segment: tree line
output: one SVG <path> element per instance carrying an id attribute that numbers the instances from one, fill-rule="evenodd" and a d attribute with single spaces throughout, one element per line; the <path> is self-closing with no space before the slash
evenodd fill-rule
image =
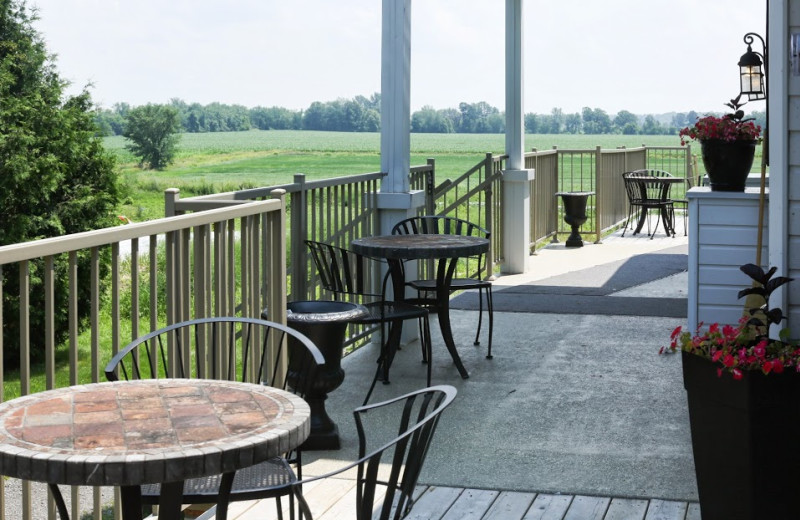
<path id="1" fill-rule="evenodd" d="M 201 132 L 244 131 L 252 129 L 269 130 L 317 130 L 355 132 L 375 132 L 380 130 L 380 94 L 376 93 L 368 97 L 362 96 L 325 102 L 314 101 L 306 110 L 294 110 L 276 106 L 248 108 L 240 105 L 186 103 L 179 99 L 173 99 L 166 105 L 177 112 L 182 132 Z M 548 114 L 527 113 L 524 118 L 525 132 L 534 134 L 586 134 L 673 135 L 706 114 L 690 111 L 658 116 L 652 114 L 637 115 L 623 109 L 612 116 L 603 109 L 584 107 L 581 112 L 567 113 L 556 107 Z M 455 108 L 437 109 L 426 105 L 411 115 L 411 131 L 417 133 L 505 133 L 505 115 L 497 108 L 485 102 L 470 103 L 462 102 Z M 118 103 L 111 108 L 97 111 L 96 119 L 101 135 L 124 135 L 126 120 L 132 108 L 128 103 Z M 765 111 L 751 113 L 757 124 L 765 125 Z"/>

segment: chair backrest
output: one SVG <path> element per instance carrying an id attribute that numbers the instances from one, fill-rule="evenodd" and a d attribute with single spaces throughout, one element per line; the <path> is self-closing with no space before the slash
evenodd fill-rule
<path id="1" fill-rule="evenodd" d="M 259 319 L 239 317 L 213 317 L 192 320 L 173 324 L 140 337 L 123 348 L 110 360 L 105 369 L 106 378 L 110 381 L 152 378 L 196 378 L 238 381 L 264 384 L 290 391 L 301 396 L 306 396 L 318 367 L 325 363 L 322 353 L 304 334 L 281 324 Z"/>
<path id="2" fill-rule="evenodd" d="M 359 456 L 358 460 L 327 474 L 293 483 L 294 490 L 301 490 L 301 486 L 311 481 L 334 477 L 357 466 L 357 520 L 397 520 L 406 516 L 412 508 L 415 488 L 442 413 L 455 399 L 458 390 L 448 384 L 421 389 L 387 401 L 357 408 L 354 413 L 359 439 Z M 301 492 L 297 492 L 298 500 L 302 519 L 312 519 L 312 513 Z M 374 439 L 377 430 L 385 431 L 388 427 L 394 430 L 389 441 L 383 442 Z M 377 493 L 378 486 L 385 486 L 385 494 Z"/>
<path id="3" fill-rule="evenodd" d="M 454 217 L 432 215 L 411 217 L 398 222 L 392 229 L 392 234 L 404 235 L 409 234 L 440 234 L 466 236 L 473 236 L 490 239 L 491 235 L 489 231 L 469 221 Z M 482 278 L 486 270 L 486 256 L 484 253 L 462 260 L 462 266 L 469 277 Z"/>
<path id="4" fill-rule="evenodd" d="M 373 258 L 364 256 L 349 250 L 321 242 L 306 240 L 305 244 L 309 250 L 315 265 L 323 288 L 333 293 L 335 299 L 342 299 L 346 296 L 356 296 L 355 300 L 372 299 L 377 299 L 381 297 L 381 291 L 374 289 L 376 285 L 376 280 L 380 280 L 380 262 Z"/>
<path id="5" fill-rule="evenodd" d="M 630 203 L 645 201 L 657 201 L 662 199 L 662 191 L 664 187 L 661 183 L 655 182 L 648 182 L 648 178 L 657 178 L 674 177 L 671 173 L 662 170 L 648 169 L 641 169 L 623 173 L 623 178 Z"/>
<path id="6" fill-rule="evenodd" d="M 633 172 L 624 172 L 622 176 L 629 204 L 639 204 L 644 200 L 646 196 L 644 192 L 643 183 L 633 176 Z"/>

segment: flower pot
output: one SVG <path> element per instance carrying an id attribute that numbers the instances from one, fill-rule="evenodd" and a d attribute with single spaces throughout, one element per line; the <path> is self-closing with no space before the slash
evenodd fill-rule
<path id="1" fill-rule="evenodd" d="M 751 140 L 726 141 L 718 139 L 707 139 L 701 141 L 701 149 L 703 162 L 710 181 L 711 191 L 744 191 L 746 182 L 753 162 L 757 141 Z"/>
<path id="2" fill-rule="evenodd" d="M 797 491 L 800 487 L 800 452 L 797 448 L 797 441 L 800 437 L 800 374 L 794 371 L 765 375 L 760 372 L 746 371 L 742 380 L 734 380 L 730 373 L 717 374 L 719 365 L 698 356 L 683 352 L 684 385 L 687 392 L 693 450 L 702 520 L 753 520 L 798 518 Z"/>

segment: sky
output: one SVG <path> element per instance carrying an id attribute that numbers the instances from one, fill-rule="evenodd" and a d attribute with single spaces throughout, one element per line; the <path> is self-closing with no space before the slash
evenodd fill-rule
<path id="1" fill-rule="evenodd" d="M 72 94 L 89 84 L 94 101 L 106 109 L 121 101 L 134 106 L 180 99 L 188 103 L 214 103 L 305 109 L 313 102 L 372 95 L 380 91 L 381 0 L 28 0 L 28 5 L 38 7 L 40 20 L 36 22 L 62 78 L 72 82 Z M 556 107 L 567 113 L 580 112 L 583 107 L 600 108 L 612 115 L 623 109 L 638 114 L 698 111 L 725 111 L 724 103 L 738 94 L 737 62 L 746 49 L 742 38 L 748 31 L 766 35 L 766 0 L 524 0 L 524 112 L 549 113 Z M 439 109 L 484 101 L 504 111 L 504 0 L 413 0 L 411 11 L 411 111 L 427 105 Z M 763 102 L 753 102 L 749 109 L 764 111 Z"/>

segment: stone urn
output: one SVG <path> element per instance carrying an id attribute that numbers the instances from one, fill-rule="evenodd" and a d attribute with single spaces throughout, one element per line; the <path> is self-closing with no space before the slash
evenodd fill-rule
<path id="1" fill-rule="evenodd" d="M 330 393 L 340 386 L 344 379 L 345 373 L 341 366 L 346 329 L 350 322 L 367 314 L 367 310 L 362 306 L 357 304 L 337 301 L 296 301 L 287 303 L 287 325 L 308 337 L 318 347 L 325 359 L 325 364 L 317 370 L 316 377 L 311 384 L 296 382 L 300 387 L 309 388 L 305 398 L 309 405 L 311 413 L 311 432 L 309 438 L 302 445 L 303 450 L 331 450 L 340 448 L 340 443 L 338 427 L 325 410 L 325 403 Z M 298 351 L 289 338 L 289 384 L 294 387 L 292 380 L 293 362 L 302 364 L 305 360 L 299 358 L 304 352 Z"/>

